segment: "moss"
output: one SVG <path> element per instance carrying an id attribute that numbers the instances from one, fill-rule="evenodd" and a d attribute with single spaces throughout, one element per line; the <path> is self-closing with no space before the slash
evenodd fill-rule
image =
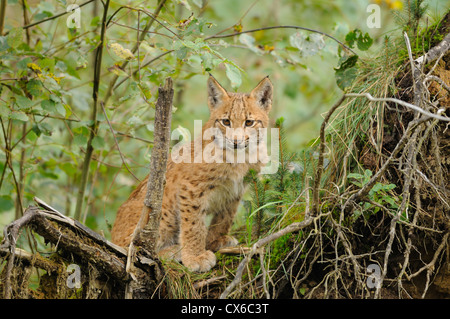
<path id="1" fill-rule="evenodd" d="M 273 242 L 270 253 L 270 268 L 272 269 L 278 267 L 283 260 L 285 260 L 289 252 L 292 251 L 292 248 L 295 242 L 299 242 L 303 236 L 303 232 L 300 232 L 296 234 L 293 233 L 287 234 L 279 238 Z"/>
<path id="2" fill-rule="evenodd" d="M 422 55 L 443 40 L 445 36 L 450 30 L 450 12 L 449 10 L 443 18 L 429 26 L 420 30 L 415 38 L 411 38 L 410 35 L 411 48 L 413 56 L 420 56 Z M 407 49 L 405 48 L 399 51 L 399 64 L 400 64 L 409 59 Z"/>

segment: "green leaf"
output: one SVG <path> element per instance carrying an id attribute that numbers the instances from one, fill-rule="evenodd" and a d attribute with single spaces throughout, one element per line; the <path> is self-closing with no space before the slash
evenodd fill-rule
<path id="1" fill-rule="evenodd" d="M 11 47 L 8 45 L 7 38 L 6 36 L 0 36 L 0 52 L 8 50 Z"/>
<path id="2" fill-rule="evenodd" d="M 149 83 L 145 81 L 141 81 L 138 85 L 139 88 L 141 92 L 148 101 L 152 96 L 151 90 L 150 83 Z"/>
<path id="3" fill-rule="evenodd" d="M 58 102 L 55 105 L 55 106 L 57 113 L 65 117 L 66 117 L 66 109 L 64 105 Z"/>
<path id="4" fill-rule="evenodd" d="M 42 70 L 47 70 L 53 73 L 54 71 L 55 63 L 55 59 L 45 58 L 39 61 L 39 66 L 40 66 Z"/>
<path id="5" fill-rule="evenodd" d="M 9 116 L 11 112 L 11 110 L 2 103 L 1 105 L 0 103 L 0 116 L 9 117 Z"/>
<path id="6" fill-rule="evenodd" d="M 72 113 L 72 107 L 71 109 L 70 105 L 66 104 L 63 105 L 65 109 L 65 117 L 66 119 L 69 118 Z"/>
<path id="7" fill-rule="evenodd" d="M 14 111 L 10 113 L 9 118 L 10 118 L 14 120 L 18 120 L 23 122 L 27 122 L 29 119 L 29 118 L 25 113 L 16 111 Z"/>
<path id="8" fill-rule="evenodd" d="M 351 68 L 355 66 L 358 59 L 358 57 L 357 55 L 353 55 L 346 58 L 346 59 L 344 58 L 341 62 L 339 66 L 340 69 L 347 69 Z"/>
<path id="9" fill-rule="evenodd" d="M 341 61 L 339 67 L 335 69 L 335 76 L 338 87 L 344 90 L 352 84 L 357 75 L 357 67 L 355 66 L 358 59 L 358 55 L 353 55 L 346 58 L 341 58 Z"/>
<path id="10" fill-rule="evenodd" d="M 53 129 L 51 125 L 45 122 L 40 122 L 42 123 L 38 123 L 37 126 L 40 132 L 47 136 L 51 136 L 52 134 Z"/>
<path id="11" fill-rule="evenodd" d="M 354 43 L 357 39 L 357 31 L 359 31 L 360 30 L 356 29 L 352 31 L 351 31 L 346 35 L 345 40 L 349 47 L 352 48 L 353 48 Z"/>
<path id="12" fill-rule="evenodd" d="M 68 162 L 60 164 L 59 165 L 60 169 L 64 171 L 68 176 L 72 177 L 76 174 L 78 170 L 76 166 L 72 163 Z"/>
<path id="13" fill-rule="evenodd" d="M 23 39 L 23 28 L 19 27 L 19 28 L 12 28 L 7 36 L 7 41 L 8 45 L 12 48 L 15 48 L 21 44 Z"/>
<path id="14" fill-rule="evenodd" d="M 96 149 L 103 149 L 105 145 L 105 142 L 103 138 L 99 136 L 95 136 L 92 141 L 92 146 Z"/>
<path id="15" fill-rule="evenodd" d="M 42 83 L 38 80 L 32 79 L 27 82 L 26 87 L 28 91 L 32 96 L 36 97 L 40 95 L 42 90 Z"/>
<path id="16" fill-rule="evenodd" d="M 28 64 L 33 62 L 31 58 L 29 57 L 27 57 L 17 62 L 16 67 L 16 69 L 26 71 L 28 71 Z"/>
<path id="17" fill-rule="evenodd" d="M 345 40 L 350 48 L 354 48 L 353 47 L 356 41 L 357 46 L 361 51 L 365 51 L 369 49 L 373 43 L 373 39 L 370 37 L 368 33 L 363 34 L 361 30 L 357 29 L 355 29 L 347 34 L 345 38 Z"/>
<path id="18" fill-rule="evenodd" d="M 228 63 L 226 65 L 226 74 L 231 83 L 231 86 L 236 89 L 241 85 L 242 81 L 241 74 L 238 68 Z"/>
<path id="19" fill-rule="evenodd" d="M 12 196 L 6 195 L 2 195 L 4 196 L 0 196 L 0 212 L 11 210 L 14 206 L 14 200 L 10 197 Z"/>
<path id="20" fill-rule="evenodd" d="M 244 33 L 239 36 L 239 41 L 243 44 L 247 46 L 250 50 L 258 54 L 261 54 L 261 50 L 255 45 L 255 40 L 251 35 L 247 34 Z"/>
<path id="21" fill-rule="evenodd" d="M 371 170 L 366 169 L 364 172 L 364 176 L 367 178 L 370 178 L 373 174 Z"/>
<path id="22" fill-rule="evenodd" d="M 350 87 L 357 75 L 357 69 L 353 67 L 353 68 L 346 69 L 342 70 L 336 70 L 335 74 L 337 87 L 338 86 L 341 90 L 345 90 L 348 87 Z"/>
<path id="23" fill-rule="evenodd" d="M 367 32 L 364 36 L 360 35 L 360 37 L 358 37 L 357 46 L 361 51 L 365 51 L 369 49 L 373 43 L 373 39 L 370 37 L 368 33 Z"/>
<path id="24" fill-rule="evenodd" d="M 26 140 L 31 143 L 33 143 L 38 139 L 38 135 L 34 132 L 36 131 L 30 130 L 26 136 Z"/>
<path id="25" fill-rule="evenodd" d="M 41 105 L 42 109 L 52 114 L 58 114 L 62 116 L 67 118 L 67 111 L 66 106 L 59 102 L 54 100 L 58 99 L 52 96 L 51 96 L 49 100 L 45 100 L 41 101 Z M 71 112 L 70 109 L 69 107 L 69 112 Z"/>
<path id="26" fill-rule="evenodd" d="M 55 105 L 56 103 L 54 101 L 50 100 L 43 100 L 42 102 L 41 100 L 41 105 L 42 109 L 50 113 L 55 113 L 56 111 Z"/>
<path id="27" fill-rule="evenodd" d="M 73 142 L 76 146 L 83 147 L 85 146 L 87 142 L 87 138 L 85 136 L 81 135 L 75 135 L 73 139 Z"/>
<path id="28" fill-rule="evenodd" d="M 134 115 L 130 117 L 127 122 L 127 125 L 131 125 L 129 126 L 134 127 L 139 126 L 144 124 L 144 123 L 141 118 L 135 115 Z"/>
<path id="29" fill-rule="evenodd" d="M 16 105 L 17 105 L 19 110 L 23 110 L 30 109 L 32 105 L 32 101 L 29 99 L 23 96 L 15 96 L 16 101 Z"/>

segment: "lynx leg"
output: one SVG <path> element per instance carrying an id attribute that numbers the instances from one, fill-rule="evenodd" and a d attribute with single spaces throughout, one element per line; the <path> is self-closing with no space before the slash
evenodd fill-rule
<path id="1" fill-rule="evenodd" d="M 225 247 L 236 246 L 238 242 L 235 238 L 229 235 L 228 234 L 231 228 L 233 221 L 235 215 L 239 204 L 239 200 L 236 200 L 231 203 L 228 206 L 224 211 L 216 213 L 213 218 L 210 225 L 206 241 L 206 248 L 215 251 Z"/>
<path id="2" fill-rule="evenodd" d="M 193 203 L 191 198 L 191 203 L 183 205 L 180 203 L 181 226 L 180 233 L 181 257 L 182 262 L 186 267 L 192 271 L 203 272 L 209 271 L 216 263 L 216 258 L 213 252 L 205 249 L 207 229 L 205 223 L 205 213 L 201 208 L 199 203 Z"/>
<path id="3" fill-rule="evenodd" d="M 178 245 L 172 245 L 161 249 L 158 253 L 159 257 L 163 259 L 172 260 L 174 260 L 180 262 L 181 260 L 181 247 Z"/>

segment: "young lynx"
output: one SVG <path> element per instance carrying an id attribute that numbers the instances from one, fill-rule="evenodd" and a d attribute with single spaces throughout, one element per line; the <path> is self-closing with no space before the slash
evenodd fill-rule
<path id="1" fill-rule="evenodd" d="M 259 149 L 265 147 L 258 136 L 259 128 L 267 128 L 269 119 L 268 114 L 272 105 L 272 84 L 267 76 L 248 94 L 227 92 L 211 75 L 208 80 L 208 104 L 210 111 L 210 118 L 203 127 L 201 136 L 189 144 L 178 157 L 173 154 L 168 162 L 157 248 L 161 257 L 179 260 L 192 271 L 204 272 L 210 270 L 216 263 L 214 252 L 221 248 L 236 245 L 238 241 L 228 234 L 244 190 L 243 178 L 251 168 L 259 172 L 262 166 L 260 159 L 248 160 Z M 139 220 L 146 191 L 146 179 L 133 192 L 125 203 L 119 208 L 112 232 L 112 242 L 122 246 L 128 246 L 134 229 Z M 206 214 L 212 214 L 212 220 L 208 230 L 205 222 Z M 241 150 L 245 155 L 245 160 L 237 161 L 237 153 Z M 250 148 L 251 141 L 256 141 L 256 148 Z M 212 153 L 210 145 L 214 146 Z"/>

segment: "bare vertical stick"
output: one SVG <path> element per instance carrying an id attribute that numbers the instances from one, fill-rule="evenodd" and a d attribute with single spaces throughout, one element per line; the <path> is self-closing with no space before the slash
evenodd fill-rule
<path id="1" fill-rule="evenodd" d="M 4 22 L 5 22 L 6 10 L 7 0 L 0 0 L 0 36 L 4 35 L 3 34 Z"/>
<path id="2" fill-rule="evenodd" d="M 147 191 L 143 209 L 139 222 L 134 231 L 132 239 L 129 248 L 127 264 L 127 272 L 131 270 L 132 265 L 136 252 L 135 246 L 137 245 L 146 250 L 152 258 L 156 258 L 156 245 L 158 238 L 159 222 L 160 224 L 162 202 L 164 190 L 166 168 L 168 159 L 170 136 L 170 130 L 172 111 L 172 105 L 174 92 L 172 79 L 170 77 L 166 79 L 164 86 L 159 88 L 159 94 L 155 109 L 154 148 L 153 146 L 150 167 L 150 172 L 147 183 Z"/>
<path id="3" fill-rule="evenodd" d="M 155 130 L 154 147 L 152 151 L 152 156 L 150 166 L 150 174 L 147 186 L 147 191 L 144 208 L 141 217 L 145 222 L 145 226 L 142 232 L 145 236 L 146 246 L 152 255 L 156 255 L 156 242 L 158 238 L 158 233 L 161 216 L 162 201 L 163 197 L 165 182 L 165 176 L 169 152 L 170 134 L 170 129 L 172 113 L 172 106 L 174 93 L 172 80 L 169 76 L 166 80 L 164 87 L 159 89 L 159 96 L 156 104 L 155 123 Z"/>

